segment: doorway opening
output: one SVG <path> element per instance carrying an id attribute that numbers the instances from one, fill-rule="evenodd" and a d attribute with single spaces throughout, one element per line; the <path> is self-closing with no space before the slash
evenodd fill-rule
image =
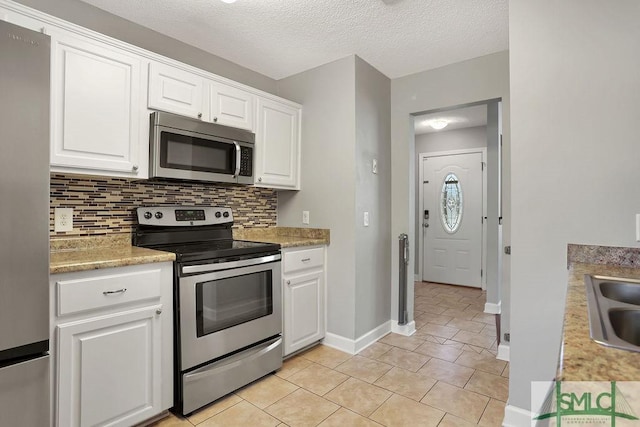
<path id="1" fill-rule="evenodd" d="M 500 315 L 500 297 L 502 270 L 502 207 L 501 186 L 502 164 L 502 115 L 500 99 L 493 99 L 412 114 L 415 128 L 414 174 L 415 190 L 415 254 L 415 280 L 486 288 L 486 301 L 483 312 Z M 478 170 L 471 170 L 474 162 Z"/>

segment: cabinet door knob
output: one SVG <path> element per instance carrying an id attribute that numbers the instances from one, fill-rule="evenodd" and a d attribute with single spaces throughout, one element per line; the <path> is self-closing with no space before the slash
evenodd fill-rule
<path id="1" fill-rule="evenodd" d="M 291 281 L 289 280 L 287 280 L 286 284 L 289 285 L 291 284 Z"/>
<path id="2" fill-rule="evenodd" d="M 162 313 L 162 308 L 158 308 L 156 311 L 156 314 L 159 315 Z"/>
<path id="3" fill-rule="evenodd" d="M 216 117 L 214 117 L 213 120 L 215 122 L 217 122 L 218 118 Z"/>
<path id="4" fill-rule="evenodd" d="M 200 119 L 202 118 L 202 113 L 198 113 L 197 117 Z"/>
<path id="5" fill-rule="evenodd" d="M 258 180 L 260 182 L 262 182 L 262 177 L 259 177 Z"/>
<path id="6" fill-rule="evenodd" d="M 138 171 L 139 167 L 138 165 L 134 165 L 133 164 L 132 169 L 134 172 L 137 171 Z"/>

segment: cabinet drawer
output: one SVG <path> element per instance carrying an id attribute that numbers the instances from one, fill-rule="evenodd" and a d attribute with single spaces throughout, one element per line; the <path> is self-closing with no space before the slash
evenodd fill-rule
<path id="1" fill-rule="evenodd" d="M 324 252 L 323 248 L 315 248 L 311 249 L 301 250 L 284 253 L 284 262 L 283 273 L 289 273 L 301 270 L 312 268 L 322 267 L 324 263 Z"/>
<path id="2" fill-rule="evenodd" d="M 161 269 L 123 273 L 71 280 L 56 281 L 58 301 L 57 299 L 57 316 L 65 315 L 88 310 L 103 308 L 144 300 L 160 298 Z"/>

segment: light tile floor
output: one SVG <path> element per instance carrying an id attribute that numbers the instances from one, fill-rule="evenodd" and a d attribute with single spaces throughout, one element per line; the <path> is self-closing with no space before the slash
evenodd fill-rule
<path id="1" fill-rule="evenodd" d="M 484 314 L 485 293 L 477 289 L 421 282 L 415 282 L 415 317 L 417 332 L 411 337 L 389 334 L 355 356 L 321 345 L 287 360 L 278 372 L 255 382 L 185 418 L 172 415 L 153 425 L 157 427 L 312 426 L 328 427 L 333 426 L 436 426 L 440 427 L 501 426 L 508 392 L 509 364 L 495 358 L 497 350 L 494 316 Z"/>

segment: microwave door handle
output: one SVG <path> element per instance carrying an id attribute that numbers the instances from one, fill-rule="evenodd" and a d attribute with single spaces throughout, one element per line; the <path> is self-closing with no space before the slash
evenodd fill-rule
<path id="1" fill-rule="evenodd" d="M 237 141 L 232 141 L 235 146 L 235 156 L 236 160 L 234 178 L 238 177 L 240 173 L 241 155 L 241 151 L 240 146 Z"/>

